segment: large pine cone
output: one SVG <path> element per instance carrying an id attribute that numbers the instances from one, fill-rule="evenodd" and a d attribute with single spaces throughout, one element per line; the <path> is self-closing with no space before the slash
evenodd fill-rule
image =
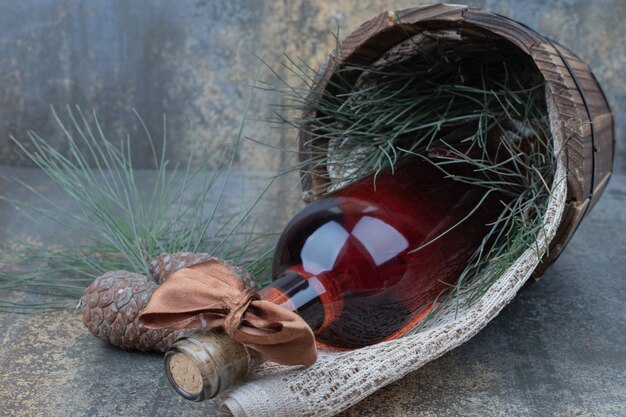
<path id="1" fill-rule="evenodd" d="M 159 255 L 150 264 L 153 279 L 126 271 L 109 272 L 99 277 L 85 290 L 81 305 L 84 324 L 93 335 L 125 350 L 149 350 L 164 351 L 187 332 L 183 331 L 148 329 L 139 322 L 138 314 L 147 304 L 152 293 L 167 276 L 176 270 L 215 258 L 203 253 L 196 254 L 185 252 Z M 249 287 L 256 290 L 259 286 L 254 277 L 230 261 L 223 261 L 226 266 Z"/>
<path id="2" fill-rule="evenodd" d="M 164 351 L 179 338 L 183 335 L 182 331 L 148 329 L 140 323 L 137 318 L 140 311 L 146 306 L 151 295 L 158 285 L 146 276 L 125 271 L 116 271 L 107 273 L 99 277 L 85 290 L 82 302 L 82 308 L 83 322 L 93 335 L 125 350 L 151 350 Z"/>

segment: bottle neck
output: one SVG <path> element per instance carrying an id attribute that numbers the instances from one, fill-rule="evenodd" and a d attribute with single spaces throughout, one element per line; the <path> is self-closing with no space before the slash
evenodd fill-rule
<path id="1" fill-rule="evenodd" d="M 306 278 L 298 272 L 288 271 L 281 276 L 269 285 L 262 289 L 259 293 L 263 299 L 273 302 L 290 311 L 298 313 L 307 323 L 313 331 L 320 330 L 328 318 L 327 309 L 325 303 L 328 292 L 319 276 L 311 276 Z"/>
<path id="2" fill-rule="evenodd" d="M 165 355 L 165 372 L 172 387 L 184 398 L 194 401 L 203 401 L 214 397 L 247 375 L 264 360 L 259 353 L 235 341 L 220 330 L 194 332 L 179 340 L 169 348 Z"/>

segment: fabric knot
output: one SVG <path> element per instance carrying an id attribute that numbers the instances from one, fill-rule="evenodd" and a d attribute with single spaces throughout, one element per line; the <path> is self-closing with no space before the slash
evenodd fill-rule
<path id="1" fill-rule="evenodd" d="M 259 352 L 267 359 L 285 365 L 311 365 L 316 361 L 317 353 L 313 332 L 307 323 L 297 314 L 261 297 L 246 286 L 224 263 L 214 259 L 173 272 L 153 293 L 145 309 L 140 312 L 139 321 L 148 328 L 159 329 L 193 329 L 222 327 L 234 340 Z"/>
<path id="2" fill-rule="evenodd" d="M 229 311 L 225 316 L 223 325 L 224 329 L 229 336 L 234 337 L 235 333 L 240 327 L 245 313 L 252 301 L 260 299 L 259 295 L 255 292 L 248 288 L 244 288 L 239 293 L 225 299 L 226 306 Z"/>

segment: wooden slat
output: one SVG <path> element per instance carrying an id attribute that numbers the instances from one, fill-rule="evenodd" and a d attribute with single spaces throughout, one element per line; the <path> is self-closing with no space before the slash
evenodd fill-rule
<path id="1" fill-rule="evenodd" d="M 601 196 L 605 190 L 611 177 L 612 172 L 610 171 L 603 176 L 605 177 L 600 178 L 596 183 L 596 187 L 595 187 L 593 196 L 587 209 L 587 212 L 590 212 L 598 201 Z"/>
<path id="2" fill-rule="evenodd" d="M 468 23 L 487 29 L 496 34 L 510 41 L 529 55 L 533 47 L 537 44 L 541 42 L 541 37 L 527 27 L 507 18 L 478 9 L 468 9 L 464 14 L 464 20 Z"/>
<path id="3" fill-rule="evenodd" d="M 395 14 L 391 11 L 386 11 L 371 19 L 365 22 L 343 40 L 340 45 L 340 55 L 338 59 L 343 62 L 349 61 L 355 64 L 365 64 L 369 60 L 371 55 L 381 54 L 381 50 L 376 48 L 381 46 L 371 41 L 380 33 L 392 27 L 396 26 Z M 384 50 L 388 45 L 382 45 Z"/>
<path id="4" fill-rule="evenodd" d="M 567 66 L 559 53 L 549 41 L 545 41 L 534 46 L 530 52 L 539 70 L 544 76 L 549 91 L 559 114 L 560 128 L 563 133 L 566 144 L 566 150 L 568 174 L 568 199 L 581 202 L 589 198 L 592 189 L 593 167 L 593 148 L 589 132 L 590 121 L 584 107 L 583 98 L 571 76 Z"/>
<path id="5" fill-rule="evenodd" d="M 595 136 L 596 134 L 595 146 L 596 148 L 594 153 L 595 157 L 595 168 L 596 182 L 607 174 L 612 171 L 614 155 L 614 133 L 613 116 L 609 113 L 595 117 L 593 121 Z M 594 198 L 595 196 L 595 189 L 594 191 Z"/>
<path id="6" fill-rule="evenodd" d="M 426 21 L 431 21 L 435 20 L 440 21 L 444 21 L 457 22 L 463 20 L 463 16 L 466 10 L 468 10 L 468 6 L 462 5 L 440 3 L 428 6 L 412 8 L 396 11 L 395 14 L 398 22 L 410 23 L 413 24 Z"/>
<path id="7" fill-rule="evenodd" d="M 443 4 L 437 4 L 426 7 L 414 8 L 394 12 L 386 11 L 361 25 L 358 29 L 341 42 L 341 62 L 356 65 L 368 65 L 378 59 L 383 52 L 409 37 L 420 32 L 422 28 L 415 24 L 423 22 L 448 22 L 461 21 L 467 6 Z"/>
<path id="8" fill-rule="evenodd" d="M 596 117 L 593 121 L 594 130 L 596 138 L 594 152 L 594 170 L 595 174 L 593 191 L 590 205 L 588 211 L 593 208 L 601 196 L 609 180 L 613 170 L 615 146 L 614 135 L 614 124 L 612 114 L 608 113 Z"/>
<path id="9" fill-rule="evenodd" d="M 592 121 L 594 174 L 592 194 L 592 200 L 589 206 L 589 210 L 595 205 L 602 192 L 601 186 L 605 186 L 611 173 L 613 164 L 615 141 L 613 117 L 605 96 L 591 69 L 570 50 L 558 44 L 559 51 L 566 59 L 575 79 L 584 97 L 586 106 Z"/>
<path id="10" fill-rule="evenodd" d="M 586 129 L 589 133 L 593 151 L 593 173 L 591 193 L 592 200 L 589 209 L 594 206 L 601 194 L 601 190 L 597 189 L 600 182 L 605 180 L 612 170 L 614 151 L 614 131 L 613 118 L 606 98 L 600 86 L 588 65 L 567 48 L 557 43 L 556 47 L 565 59 L 570 70 L 572 77 L 585 100 L 584 107 L 589 117 L 591 122 Z"/>

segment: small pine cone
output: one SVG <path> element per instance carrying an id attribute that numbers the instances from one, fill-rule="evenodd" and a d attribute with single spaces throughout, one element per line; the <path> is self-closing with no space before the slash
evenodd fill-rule
<path id="1" fill-rule="evenodd" d="M 83 322 L 93 335 L 125 350 L 149 350 L 164 351 L 187 332 L 185 331 L 148 329 L 139 322 L 138 313 L 146 306 L 151 295 L 158 285 L 146 276 L 125 271 L 116 271 L 107 273 L 99 277 L 85 290 L 82 300 L 82 310 Z"/>
<path id="2" fill-rule="evenodd" d="M 213 259 L 218 259 L 208 254 L 203 253 L 177 252 L 172 254 L 162 254 L 154 258 L 150 263 L 150 271 L 155 281 L 160 284 L 172 273 L 180 269 Z M 231 261 L 222 261 L 229 269 L 251 289 L 258 291 L 261 287 L 253 276 Z"/>

